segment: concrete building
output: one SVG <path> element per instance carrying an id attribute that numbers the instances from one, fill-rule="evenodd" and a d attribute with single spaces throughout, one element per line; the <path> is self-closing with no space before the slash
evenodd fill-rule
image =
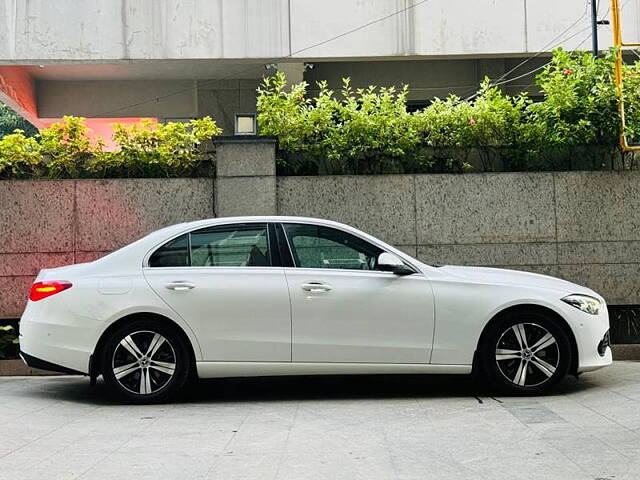
<path id="1" fill-rule="evenodd" d="M 532 71 L 545 63 L 553 47 L 591 48 L 591 20 L 588 0 L 278 0 L 1 0 L 0 5 L 0 99 L 40 128 L 65 115 L 85 116 L 96 131 L 105 134 L 111 121 L 132 121 L 144 116 L 170 121 L 210 115 L 229 133 L 233 133 L 234 114 L 255 112 L 255 90 L 262 77 L 283 69 L 292 81 L 306 80 L 313 86 L 317 80 L 327 79 L 332 87 L 339 88 L 341 77 L 351 76 L 353 86 L 410 84 L 410 102 L 418 108 L 436 96 L 472 94 L 485 76 L 511 80 L 504 86 L 507 91 L 532 90 Z M 626 40 L 640 41 L 640 0 L 627 0 L 623 2 L 623 32 Z M 611 30 L 600 25 L 600 47 L 607 48 L 611 42 Z M 609 1 L 599 4 L 599 18 L 609 18 Z"/>

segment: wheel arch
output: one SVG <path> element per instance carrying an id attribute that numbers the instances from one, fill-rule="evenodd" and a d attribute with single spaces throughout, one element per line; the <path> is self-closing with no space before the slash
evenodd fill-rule
<path id="1" fill-rule="evenodd" d="M 158 313 L 146 312 L 137 312 L 125 315 L 111 323 L 102 333 L 97 342 L 91 357 L 89 368 L 89 375 L 93 381 L 102 372 L 101 357 L 100 353 L 106 341 L 113 332 L 125 324 L 135 320 L 151 320 L 171 326 L 183 339 L 189 347 L 189 354 L 191 361 L 191 375 L 197 375 L 195 348 L 189 336 L 179 324 L 167 316 Z"/>
<path id="2" fill-rule="evenodd" d="M 574 333 L 566 319 L 556 311 L 551 308 L 542 305 L 531 303 L 523 303 L 509 306 L 495 313 L 485 325 L 479 337 L 474 354 L 473 361 L 473 372 L 479 371 L 479 354 L 480 347 L 485 340 L 488 333 L 494 325 L 501 321 L 504 316 L 516 312 L 535 312 L 543 314 L 555 319 L 566 334 L 569 340 L 571 348 L 571 364 L 569 368 L 569 373 L 576 375 L 579 361 L 577 342 Z"/>

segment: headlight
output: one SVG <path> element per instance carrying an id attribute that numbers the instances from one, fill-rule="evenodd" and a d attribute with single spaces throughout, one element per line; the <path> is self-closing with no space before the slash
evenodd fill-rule
<path id="1" fill-rule="evenodd" d="M 584 312 L 592 315 L 596 315 L 599 313 L 601 306 L 600 300 L 590 296 L 578 294 L 572 294 L 562 298 L 562 301 Z"/>

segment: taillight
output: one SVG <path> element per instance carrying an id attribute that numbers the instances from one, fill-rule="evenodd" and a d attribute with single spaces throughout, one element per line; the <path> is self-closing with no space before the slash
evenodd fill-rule
<path id="1" fill-rule="evenodd" d="M 32 286 L 30 291 L 29 298 L 32 301 L 37 301 L 42 299 L 56 294 L 73 286 L 71 282 L 65 281 L 44 281 L 42 282 L 35 282 Z"/>

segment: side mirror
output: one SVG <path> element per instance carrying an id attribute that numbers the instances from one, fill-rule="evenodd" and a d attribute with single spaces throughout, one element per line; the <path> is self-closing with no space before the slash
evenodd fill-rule
<path id="1" fill-rule="evenodd" d="M 404 264 L 402 260 L 397 256 L 388 252 L 384 252 L 379 255 L 377 262 L 379 270 L 387 271 L 391 272 L 397 275 L 409 275 L 415 273 L 413 269 Z"/>

